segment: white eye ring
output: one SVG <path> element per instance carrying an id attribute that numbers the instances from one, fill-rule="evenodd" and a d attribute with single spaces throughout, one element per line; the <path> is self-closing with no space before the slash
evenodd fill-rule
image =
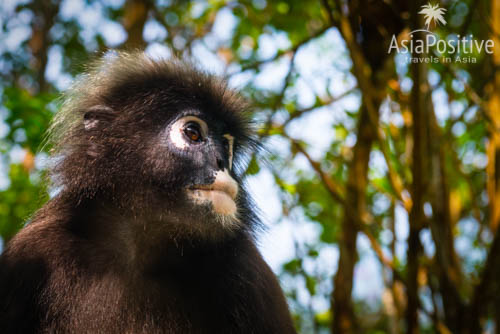
<path id="1" fill-rule="evenodd" d="M 206 138 L 208 134 L 208 128 L 207 123 L 195 116 L 186 116 L 179 119 L 171 126 L 169 134 L 170 139 L 175 146 L 181 149 L 184 149 L 193 143 L 188 139 L 184 133 L 184 128 L 187 123 L 193 122 L 197 123 L 200 127 L 201 133 L 202 138 Z"/>

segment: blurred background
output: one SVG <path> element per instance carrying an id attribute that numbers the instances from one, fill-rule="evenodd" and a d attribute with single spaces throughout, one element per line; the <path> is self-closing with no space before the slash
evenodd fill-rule
<path id="1" fill-rule="evenodd" d="M 45 131 L 61 103 L 60 96 L 89 61 L 114 49 L 143 49 L 153 58 L 177 56 L 193 58 L 204 70 L 227 77 L 230 86 L 239 90 L 253 103 L 260 138 L 267 150 L 249 158 L 246 180 L 268 228 L 258 240 L 261 251 L 281 280 L 299 333 L 500 333 L 500 165 L 500 0 L 475 0 L 455 1 L 351 0 L 284 1 L 258 0 L 232 1 L 127 0 L 4 0 L 0 1 L 0 243 L 4 244 L 29 220 L 30 215 L 48 199 L 50 191 L 43 180 L 50 148 L 43 145 Z M 398 50 L 404 40 L 419 39 L 415 30 L 424 28 L 438 39 L 456 42 L 464 36 L 469 40 L 495 42 L 491 53 L 482 50 Z M 431 57 L 429 63 L 411 60 Z"/>

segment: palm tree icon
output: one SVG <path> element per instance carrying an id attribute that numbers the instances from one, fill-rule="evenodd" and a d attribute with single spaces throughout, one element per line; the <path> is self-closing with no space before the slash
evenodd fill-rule
<path id="1" fill-rule="evenodd" d="M 422 6 L 422 10 L 418 13 L 420 14 L 424 14 L 425 19 L 425 23 L 427 27 L 427 30 L 429 30 L 430 23 L 433 21 L 437 24 L 441 23 L 445 25 L 447 23 L 446 22 L 443 16 L 444 16 L 446 9 L 442 8 L 440 8 L 438 4 L 434 5 L 433 6 L 430 2 L 426 5 Z"/>

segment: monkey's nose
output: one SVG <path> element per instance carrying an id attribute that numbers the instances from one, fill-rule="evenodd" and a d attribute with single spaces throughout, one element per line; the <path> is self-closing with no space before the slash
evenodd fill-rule
<path id="1" fill-rule="evenodd" d="M 235 199 L 237 195 L 238 191 L 238 185 L 236 181 L 230 176 L 227 169 L 222 170 L 224 171 L 218 171 L 216 174 L 216 178 L 214 182 L 211 186 L 212 189 L 216 190 L 220 190 L 225 192 L 233 199 Z"/>

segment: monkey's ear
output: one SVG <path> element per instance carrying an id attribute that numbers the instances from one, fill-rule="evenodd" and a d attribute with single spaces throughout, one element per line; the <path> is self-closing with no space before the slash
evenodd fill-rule
<path id="1" fill-rule="evenodd" d="M 114 111 L 112 108 L 102 105 L 97 105 L 88 109 L 84 112 L 83 119 L 84 130 L 92 130 L 102 126 L 104 122 L 105 123 L 111 121 L 114 117 Z"/>

